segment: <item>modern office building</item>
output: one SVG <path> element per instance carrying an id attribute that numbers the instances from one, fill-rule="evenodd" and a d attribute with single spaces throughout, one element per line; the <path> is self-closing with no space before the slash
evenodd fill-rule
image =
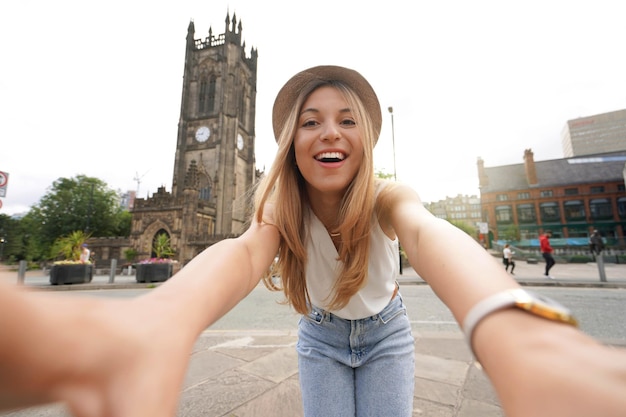
<path id="1" fill-rule="evenodd" d="M 617 111 L 569 120 L 564 127 L 561 134 L 562 140 L 563 153 L 566 158 L 571 157 L 621 151 L 626 151 L 626 109 Z"/>
<path id="2" fill-rule="evenodd" d="M 626 248 L 626 196 L 624 178 L 624 170 L 626 163 L 626 151 L 602 153 L 578 157 L 540 161 L 535 161 L 532 150 L 526 149 L 522 164 L 491 167 L 485 167 L 483 159 L 478 159 L 478 169 L 482 219 L 489 227 L 489 242 L 501 240 L 504 235 L 510 240 L 511 230 L 516 232 L 516 245 L 520 247 L 533 247 L 538 245 L 538 236 L 547 230 L 553 231 L 553 243 L 558 246 L 580 246 L 588 244 L 588 237 L 594 229 L 598 229 L 609 244 Z"/>

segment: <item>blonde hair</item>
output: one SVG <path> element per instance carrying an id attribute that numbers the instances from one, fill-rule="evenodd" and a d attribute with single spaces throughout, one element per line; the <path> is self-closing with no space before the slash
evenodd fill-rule
<path id="1" fill-rule="evenodd" d="M 351 297 L 364 285 L 367 275 L 369 255 L 371 222 L 375 204 L 373 150 L 377 134 L 362 102 L 354 91 L 343 82 L 314 80 L 302 89 L 280 132 L 276 157 L 269 171 L 260 183 L 255 196 L 255 219 L 262 223 L 264 206 L 270 202 L 273 206 L 273 220 L 281 235 L 281 240 L 275 272 L 281 277 L 282 287 L 277 286 L 269 273 L 263 279 L 266 286 L 272 290 L 283 290 L 287 301 L 298 312 L 304 314 L 309 311 L 310 299 L 306 285 L 305 271 L 307 256 L 305 244 L 306 232 L 305 216 L 308 199 L 305 182 L 296 165 L 293 142 L 301 108 L 312 92 L 323 86 L 331 86 L 342 93 L 352 111 L 363 142 L 363 161 L 341 201 L 339 217 L 341 240 L 338 257 L 343 263 L 343 268 L 339 273 L 328 305 L 330 309 L 337 309 L 346 305 Z"/>

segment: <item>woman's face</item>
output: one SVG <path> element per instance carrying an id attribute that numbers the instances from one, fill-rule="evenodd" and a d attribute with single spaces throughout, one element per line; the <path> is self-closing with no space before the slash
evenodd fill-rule
<path id="1" fill-rule="evenodd" d="M 309 194 L 316 193 L 344 193 L 355 176 L 363 159 L 363 144 L 353 113 L 340 91 L 330 86 L 323 86 L 314 91 L 303 104 L 300 114 L 294 140 L 295 156 L 299 170 L 306 181 Z"/>

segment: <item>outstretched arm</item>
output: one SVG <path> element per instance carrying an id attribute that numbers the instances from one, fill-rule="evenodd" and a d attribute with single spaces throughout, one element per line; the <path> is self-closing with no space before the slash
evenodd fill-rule
<path id="1" fill-rule="evenodd" d="M 546 320 L 516 309 L 507 309 L 487 316 L 475 329 L 473 341 L 474 351 L 494 385 L 506 414 L 510 417 L 524 416 L 543 417 L 623 416 L 626 404 L 626 351 L 604 346 L 573 327 Z M 462 323 L 469 310 L 480 301 L 491 295 L 518 285 L 483 248 L 466 234 L 446 221 L 433 217 L 422 205 L 416 193 L 406 186 L 398 186 L 386 196 L 391 200 L 382 206 L 390 208 L 384 217 L 396 232 L 413 268 L 423 277 L 452 312 L 458 323 Z"/>
<path id="2" fill-rule="evenodd" d="M 66 401 L 76 417 L 170 417 L 175 414 L 180 391 L 193 345 L 198 335 L 227 312 L 251 291 L 272 262 L 279 245 L 279 234 L 272 225 L 254 224 L 240 238 L 223 241 L 206 249 L 173 277 L 146 295 L 128 300 L 108 300 L 37 293 L 7 285 L 0 286 L 0 409 L 28 406 L 55 401 Z"/>
<path id="3" fill-rule="evenodd" d="M 178 321 L 188 327 L 195 338 L 199 333 L 219 319 L 231 309 L 255 287 L 264 273 L 268 270 L 278 250 L 279 235 L 276 227 L 266 224 L 254 224 L 241 237 L 222 241 L 210 247 L 192 260 L 175 277 L 146 296 L 144 301 L 153 309 L 159 309 L 163 315 L 174 315 Z"/>

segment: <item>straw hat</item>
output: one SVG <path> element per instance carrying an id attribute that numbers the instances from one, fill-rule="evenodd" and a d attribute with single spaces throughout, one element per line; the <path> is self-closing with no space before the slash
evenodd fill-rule
<path id="1" fill-rule="evenodd" d="M 276 142 L 277 141 L 282 127 L 292 107 L 294 106 L 301 89 L 313 81 L 339 81 L 347 85 L 356 92 L 363 103 L 372 121 L 376 133 L 375 144 L 381 131 L 382 117 L 380 105 L 376 94 L 372 87 L 369 83 L 361 74 L 354 70 L 339 66 L 317 66 L 305 70 L 295 75 L 282 87 L 277 96 L 273 108 L 273 128 Z"/>

